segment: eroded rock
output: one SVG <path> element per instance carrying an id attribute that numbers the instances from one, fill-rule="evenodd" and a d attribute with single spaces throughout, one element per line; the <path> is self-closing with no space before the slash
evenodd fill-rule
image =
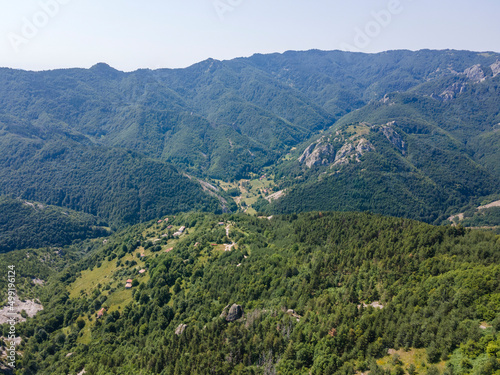
<path id="1" fill-rule="evenodd" d="M 180 335 L 184 332 L 187 326 L 186 324 L 180 324 L 177 328 L 176 327 L 175 334 L 179 336 Z"/>
<path id="2" fill-rule="evenodd" d="M 480 82 L 485 80 L 485 74 L 483 70 L 481 69 L 480 64 L 477 64 L 465 70 L 464 73 L 467 77 L 470 80 L 474 82 Z"/>
<path id="3" fill-rule="evenodd" d="M 243 316 L 243 310 L 241 305 L 233 304 L 229 310 L 226 317 L 226 321 L 231 322 L 233 322 L 239 319 Z"/>

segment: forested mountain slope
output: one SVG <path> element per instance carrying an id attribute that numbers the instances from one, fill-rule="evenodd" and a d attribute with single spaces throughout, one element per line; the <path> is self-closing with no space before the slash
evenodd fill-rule
<path id="1" fill-rule="evenodd" d="M 170 164 L 148 158 L 143 155 L 127 150 L 96 145 L 80 139 L 75 140 L 69 135 L 60 135 L 55 132 L 49 132 L 47 136 L 32 134 L 36 131 L 28 128 L 27 135 L 12 132 L 22 133 L 25 129 L 15 123 L 0 124 L 0 149 L 11 151 L 0 153 L 0 192 L 25 199 L 34 200 L 47 204 L 60 206 L 97 216 L 115 226 L 137 223 L 167 214 L 181 211 L 200 210 L 222 211 L 222 205 L 220 201 L 203 190 L 201 185 L 185 176 Z"/>
<path id="2" fill-rule="evenodd" d="M 305 211 L 313 209 L 367 210 L 439 223 L 449 214 L 480 204 L 499 192 L 500 178 L 498 145 L 500 54 L 462 51 L 392 51 L 376 54 L 367 54 L 313 50 L 254 56 L 225 61 L 207 60 L 184 69 L 141 70 L 125 73 L 101 63 L 89 69 L 72 69 L 37 72 L 0 69 L 0 145 L 2 152 L 0 167 L 0 194 L 12 193 L 45 203 L 59 205 L 97 215 L 112 223 L 134 223 L 180 210 L 199 209 L 214 211 L 229 209 L 232 203 L 208 195 L 181 174 L 186 172 L 193 176 L 231 181 L 269 174 L 284 192 L 283 198 L 266 206 L 266 200 L 260 200 L 254 208 L 270 213 Z M 352 141 L 350 125 L 370 128 L 369 134 Z M 351 146 L 361 148 L 351 163 L 345 163 Z M 75 190 L 84 180 L 87 193 Z M 341 168 L 330 166 L 342 159 Z"/>
<path id="3" fill-rule="evenodd" d="M 62 246 L 71 244 L 75 240 L 81 240 L 89 238 L 102 237 L 110 234 L 106 224 L 94 216 L 54 206 L 47 206 L 39 203 L 16 199 L 5 196 L 0 196 L 0 253 L 22 248 L 38 248 L 52 246 Z"/>
<path id="4" fill-rule="evenodd" d="M 107 244 L 96 244 L 89 255 L 49 280 L 40 297 L 45 309 L 34 318 L 16 326 L 24 341 L 17 366 L 25 374 L 74 374 L 84 370 L 89 374 L 310 374 L 349 374 L 371 370 L 371 374 L 383 374 L 383 368 L 402 374 L 405 370 L 420 374 L 495 373 L 500 367 L 499 348 L 500 239 L 491 233 L 448 227 L 436 227 L 414 221 L 361 213 L 323 213 L 256 218 L 240 214 L 219 216 L 198 214 L 179 215 L 166 222 L 137 225 L 111 237 Z M 389 348 L 402 353 L 401 357 L 385 358 Z M 172 235 L 182 226 L 186 227 L 181 235 Z M 128 290 L 125 285 L 127 279 L 133 280 Z"/>
<path id="5" fill-rule="evenodd" d="M 139 151 L 153 157 L 173 161 L 186 168 L 218 178 L 237 178 L 245 175 L 245 171 L 257 169 L 273 161 L 288 148 L 330 125 L 342 116 L 390 93 L 410 90 L 426 82 L 452 78 L 478 63 L 485 71 L 500 58 L 499 54 L 484 54 L 462 51 L 393 51 L 372 55 L 335 51 L 288 52 L 283 54 L 261 55 L 226 61 L 207 60 L 184 69 L 143 70 L 127 73 L 120 72 L 104 64 L 98 64 L 89 70 L 73 69 L 42 72 L 27 72 L 4 69 L 0 71 L 0 113 L 24 119 L 40 129 L 55 123 L 57 128 L 68 128 L 109 146 L 119 146 Z"/>
<path id="6" fill-rule="evenodd" d="M 292 212 L 322 209 L 372 210 L 381 213 L 415 218 L 438 223 L 472 203 L 479 205 L 486 196 L 497 194 L 500 190 L 499 157 L 494 141 L 499 129 L 500 117 L 500 90 L 498 77 L 489 76 L 482 82 L 471 82 L 467 78 L 457 77 L 463 87 L 455 98 L 439 99 L 431 89 L 437 90 L 435 83 L 424 84 L 409 93 L 398 93 L 385 96 L 381 101 L 374 101 L 361 109 L 343 117 L 328 131 L 311 141 L 305 142 L 275 169 L 282 188 L 288 190 L 284 197 L 267 207 L 268 212 Z M 266 202 L 260 201 L 262 210 Z M 430 95 L 423 95 L 416 92 L 425 92 Z"/>

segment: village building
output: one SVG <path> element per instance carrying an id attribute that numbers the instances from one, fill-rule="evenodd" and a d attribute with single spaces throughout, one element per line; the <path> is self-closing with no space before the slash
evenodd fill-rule
<path id="1" fill-rule="evenodd" d="M 178 231 L 173 234 L 174 237 L 178 237 L 184 232 L 186 228 L 185 226 L 181 226 L 178 230 Z"/>

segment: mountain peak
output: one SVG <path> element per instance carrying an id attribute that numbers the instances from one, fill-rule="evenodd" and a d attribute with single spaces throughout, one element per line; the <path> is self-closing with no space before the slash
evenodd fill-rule
<path id="1" fill-rule="evenodd" d="M 116 76 L 121 72 L 112 67 L 105 63 L 101 62 L 94 65 L 89 69 L 92 71 L 103 75 L 110 76 Z"/>

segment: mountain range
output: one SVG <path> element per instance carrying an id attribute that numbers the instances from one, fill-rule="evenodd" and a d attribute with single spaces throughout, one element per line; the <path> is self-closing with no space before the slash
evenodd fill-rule
<path id="1" fill-rule="evenodd" d="M 184 69 L 141 70 L 125 73 L 100 63 L 89 69 L 72 69 L 36 72 L 0 68 L 0 189 L 0 193 L 91 214 L 117 228 L 180 211 L 199 210 L 218 212 L 238 209 L 236 205 L 220 186 L 221 181 L 233 182 L 258 177 L 265 172 L 272 177 L 280 198 L 275 200 L 263 191 L 253 208 L 266 215 L 314 210 L 369 211 L 441 224 L 450 215 L 498 198 L 500 183 L 499 153 L 500 105 L 500 54 L 462 51 L 394 51 L 372 54 L 312 50 L 255 56 L 225 61 L 207 60 Z"/>
<path id="2" fill-rule="evenodd" d="M 213 374 L 416 375 L 500 375 L 500 239 L 491 229 L 500 225 L 500 54 L 463 51 L 391 51 L 373 54 L 310 50 L 219 61 L 210 59 L 184 69 L 119 71 L 101 62 L 90 68 L 33 72 L 0 68 L 0 253 L 0 266 L 8 277 L 0 279 L 0 300 L 7 305 L 0 310 L 0 372 L 8 374 L 93 375 Z M 7 360 L 11 331 L 15 329 L 15 362 Z"/>

